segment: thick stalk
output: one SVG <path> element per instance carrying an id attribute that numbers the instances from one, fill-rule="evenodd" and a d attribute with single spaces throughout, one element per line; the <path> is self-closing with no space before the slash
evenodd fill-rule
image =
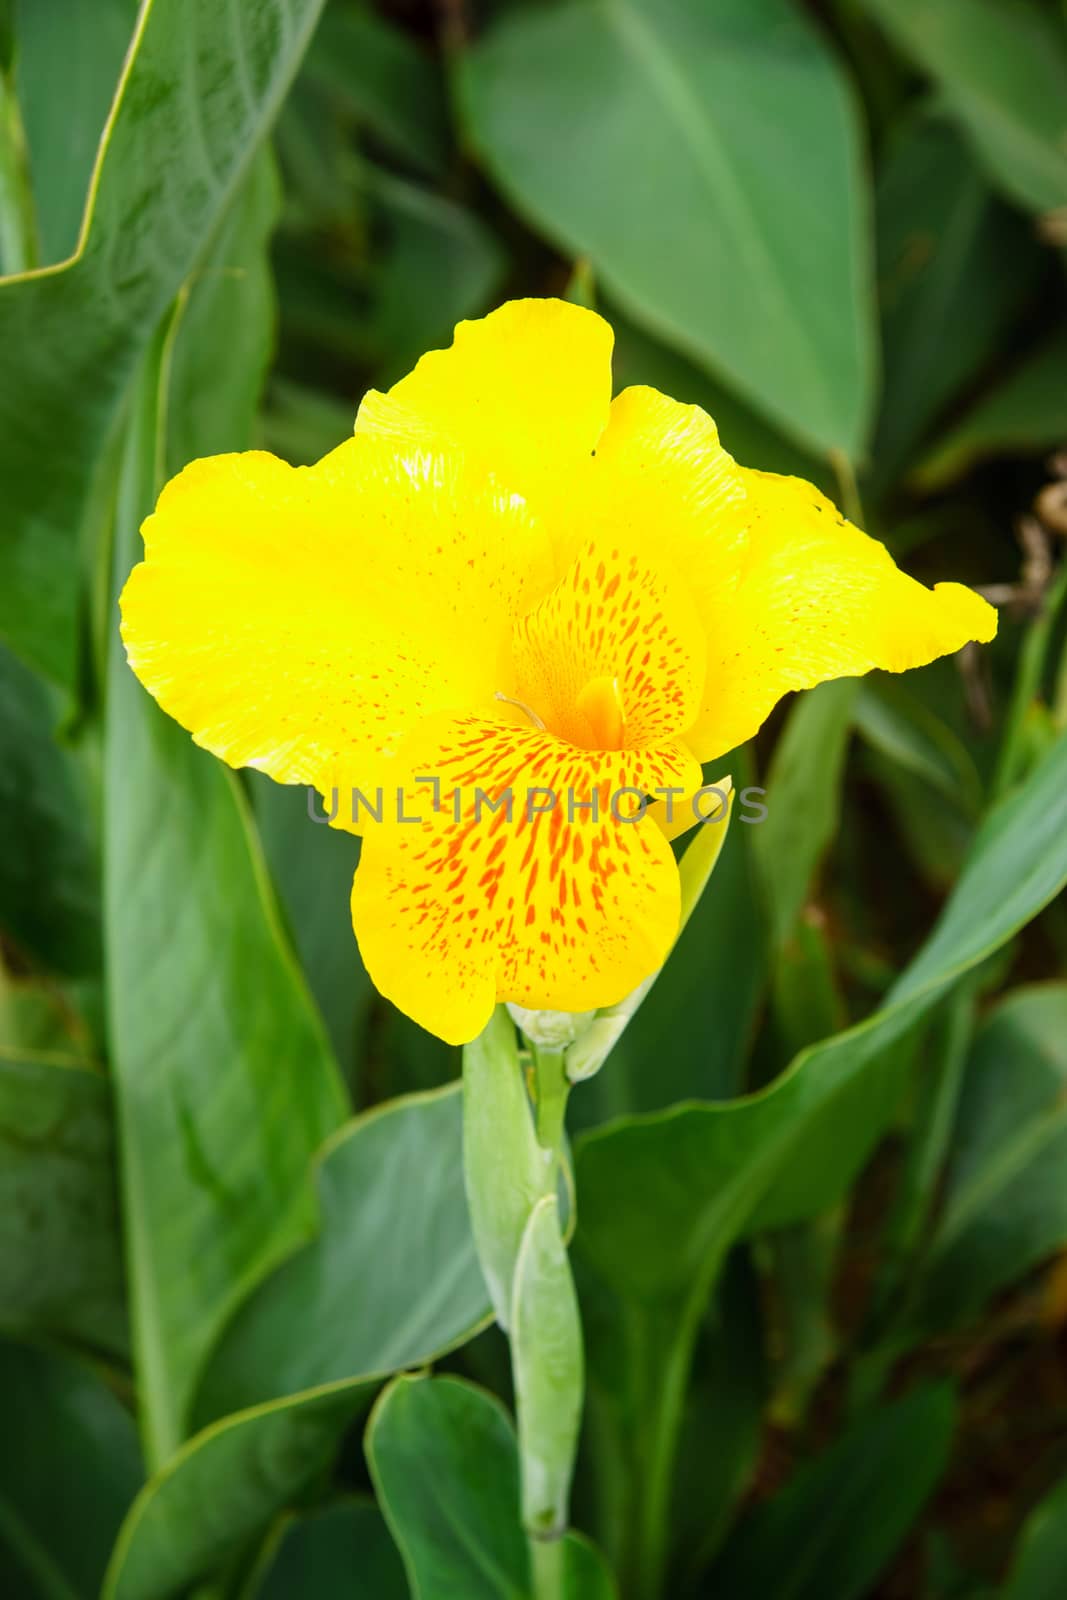
<path id="1" fill-rule="evenodd" d="M 579 1430 L 583 1385 L 581 1332 L 576 1298 L 558 1216 L 557 1191 L 568 1089 L 563 1052 L 533 1048 L 526 1087 L 522 1080 L 512 1026 L 506 1012 L 498 1011 L 481 1037 L 466 1049 L 464 1060 L 464 1151 L 465 1177 L 476 1247 L 499 1320 L 510 1339 L 516 1402 L 523 1519 L 529 1544 L 531 1577 L 536 1600 L 562 1600 L 564 1585 L 562 1537 L 567 1525 L 567 1502 Z"/>

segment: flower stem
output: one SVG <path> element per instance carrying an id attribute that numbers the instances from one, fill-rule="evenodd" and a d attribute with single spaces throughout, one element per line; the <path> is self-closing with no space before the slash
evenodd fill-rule
<path id="1" fill-rule="evenodd" d="M 543 1193 L 550 1194 L 555 1192 L 561 1156 L 566 1110 L 570 1086 L 565 1070 L 565 1056 L 563 1051 L 547 1050 L 533 1046 L 532 1051 L 533 1064 L 532 1071 L 537 1142 L 545 1156 L 545 1165 Z"/>
<path id="2" fill-rule="evenodd" d="M 569 1085 L 563 1051 L 533 1047 L 524 1090 L 512 1028 L 505 1012 L 498 1011 L 483 1035 L 464 1051 L 464 1158 L 466 1183 L 476 1246 L 500 1322 L 510 1340 L 516 1403 L 523 1525 L 526 1531 L 535 1600 L 562 1600 L 564 1583 L 562 1538 L 567 1526 L 567 1504 L 580 1423 L 583 1389 L 582 1339 L 577 1301 L 559 1221 L 557 1192 Z"/>
<path id="3" fill-rule="evenodd" d="M 564 1593 L 563 1544 L 560 1538 L 546 1539 L 529 1536 L 531 1577 L 534 1600 L 560 1600 Z"/>

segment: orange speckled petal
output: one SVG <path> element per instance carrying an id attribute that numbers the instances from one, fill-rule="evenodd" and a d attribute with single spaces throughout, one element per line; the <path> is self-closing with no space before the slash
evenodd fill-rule
<path id="1" fill-rule="evenodd" d="M 679 577 L 665 578 L 647 556 L 610 539 L 584 546 L 558 585 L 515 629 L 513 663 L 516 697 L 532 707 L 554 733 L 586 748 L 635 748 L 681 737 L 700 709 L 705 667 L 705 641 L 694 605 Z"/>
<path id="2" fill-rule="evenodd" d="M 195 461 L 166 487 L 144 527 L 145 561 L 133 571 L 122 597 L 123 636 L 131 666 L 156 699 L 204 745 L 233 766 L 252 765 L 285 782 L 370 785 L 406 730 L 432 711 L 491 708 L 513 622 L 553 582 L 544 537 L 523 503 L 500 493 L 456 454 L 397 456 L 388 444 L 372 438 L 353 438 L 312 468 L 294 469 L 261 451 Z"/>
<path id="3" fill-rule="evenodd" d="M 664 961 L 678 928 L 679 886 L 676 864 L 662 832 L 647 816 L 626 821 L 641 794 L 672 785 L 690 790 L 699 771 L 684 746 L 608 754 L 579 750 L 541 731 L 469 718 L 430 718 L 406 743 L 399 762 L 406 774 L 401 784 L 405 822 L 386 796 L 385 821 L 368 829 L 353 888 L 352 918 L 367 969 L 376 986 L 422 1026 L 452 1043 L 466 1043 L 482 1029 L 498 999 L 533 1008 L 578 1011 L 618 1002 Z"/>

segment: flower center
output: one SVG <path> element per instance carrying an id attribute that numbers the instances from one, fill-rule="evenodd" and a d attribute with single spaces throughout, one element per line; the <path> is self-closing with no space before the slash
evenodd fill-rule
<path id="1" fill-rule="evenodd" d="M 542 731 L 549 730 L 569 742 L 583 748 L 608 750 L 624 748 L 625 718 L 618 677 L 602 675 L 591 679 L 574 695 L 569 706 L 555 707 L 550 724 L 527 702 L 499 691 L 494 695 L 496 699 L 521 711 L 533 726 Z"/>

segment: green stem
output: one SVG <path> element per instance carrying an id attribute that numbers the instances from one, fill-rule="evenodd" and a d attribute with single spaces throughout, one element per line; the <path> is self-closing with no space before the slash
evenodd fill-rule
<path id="1" fill-rule="evenodd" d="M 537 1141 L 546 1158 L 542 1193 L 553 1194 L 555 1190 L 562 1150 L 566 1109 L 571 1085 L 565 1071 L 565 1052 L 540 1048 L 532 1046 L 532 1073 Z"/>
<path id="2" fill-rule="evenodd" d="M 837 481 L 840 504 L 845 515 L 857 528 L 864 529 L 864 513 L 855 472 L 851 460 L 842 450 L 834 448 L 829 454 L 829 459 Z"/>
<path id="3" fill-rule="evenodd" d="M 524 1088 L 510 1019 L 502 1008 L 464 1055 L 465 1178 L 476 1246 L 500 1322 L 510 1339 L 516 1403 L 523 1513 L 535 1600 L 562 1600 L 564 1589 L 562 1536 L 566 1530 L 566 1504 L 577 1444 L 583 1388 L 581 1328 L 569 1263 L 559 1226 L 557 1194 L 569 1088 L 563 1051 L 531 1045 L 531 1065 Z"/>
<path id="4" fill-rule="evenodd" d="M 548 1539 L 528 1536 L 532 1585 L 534 1600 L 562 1600 L 564 1593 L 563 1542 L 557 1537 Z"/>

